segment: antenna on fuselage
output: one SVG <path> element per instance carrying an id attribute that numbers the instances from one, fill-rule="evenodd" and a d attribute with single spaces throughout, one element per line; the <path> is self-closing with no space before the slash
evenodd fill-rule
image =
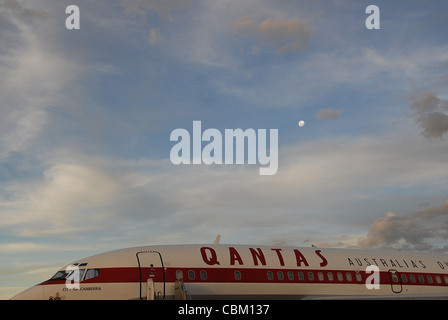
<path id="1" fill-rule="evenodd" d="M 221 235 L 217 235 L 217 237 L 215 239 L 213 244 L 217 244 L 215 245 L 219 244 Z"/>

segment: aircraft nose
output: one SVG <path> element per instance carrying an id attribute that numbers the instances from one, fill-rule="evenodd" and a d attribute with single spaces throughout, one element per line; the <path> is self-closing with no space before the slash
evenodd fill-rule
<path id="1" fill-rule="evenodd" d="M 23 291 L 11 298 L 11 300 L 43 300 L 43 296 L 44 292 L 43 290 L 43 286 L 39 285 L 37 285 Z"/>

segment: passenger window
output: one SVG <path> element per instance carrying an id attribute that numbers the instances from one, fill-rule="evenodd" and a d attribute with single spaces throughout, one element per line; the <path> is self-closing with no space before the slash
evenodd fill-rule
<path id="1" fill-rule="evenodd" d="M 318 272 L 318 278 L 321 282 L 322 281 L 324 280 L 324 276 L 322 272 Z"/>
<path id="2" fill-rule="evenodd" d="M 308 279 L 311 281 L 315 280 L 314 279 L 314 274 L 312 272 L 308 272 Z"/>
<path id="3" fill-rule="evenodd" d="M 241 280 L 241 275 L 240 271 L 235 271 L 234 273 L 236 281 L 237 280 Z"/>
<path id="4" fill-rule="evenodd" d="M 435 278 L 436 278 L 436 282 L 439 284 L 443 283 L 442 282 L 441 279 L 439 275 L 436 275 Z"/>
<path id="5" fill-rule="evenodd" d="M 200 272 L 200 276 L 202 280 L 206 280 L 207 278 L 207 272 L 205 270 L 201 270 Z"/>
<path id="6" fill-rule="evenodd" d="M 85 274 L 85 276 L 84 280 L 88 280 L 96 277 L 100 275 L 100 269 L 88 269 Z"/>
<path id="7" fill-rule="evenodd" d="M 351 273 L 347 272 L 346 275 L 346 277 L 348 281 L 352 281 L 352 277 Z"/>
<path id="8" fill-rule="evenodd" d="M 343 281 L 343 276 L 341 272 L 338 272 L 337 274 L 337 278 L 339 281 Z"/>
<path id="9" fill-rule="evenodd" d="M 356 275 L 356 279 L 358 282 L 362 282 L 362 277 L 360 273 L 358 272 L 356 272 L 355 277 Z"/>
<path id="10" fill-rule="evenodd" d="M 416 281 L 415 277 L 412 273 L 410 276 L 411 283 L 415 283 Z"/>
<path id="11" fill-rule="evenodd" d="M 401 274 L 401 278 L 403 283 L 407 283 L 408 279 L 407 281 L 407 278 L 405 274 Z"/>
<path id="12" fill-rule="evenodd" d="M 176 273 L 176 279 L 182 279 L 183 277 L 183 271 L 181 270 L 177 270 Z"/>
<path id="13" fill-rule="evenodd" d="M 303 272 L 298 272 L 298 276 L 299 280 L 303 281 L 304 280 L 304 276 Z"/>
<path id="14" fill-rule="evenodd" d="M 278 279 L 280 280 L 284 280 L 284 277 L 283 272 L 279 271 L 278 270 L 277 275 Z"/>
<path id="15" fill-rule="evenodd" d="M 392 273 L 391 276 L 392 276 L 392 280 L 394 283 L 398 283 L 399 281 L 399 280 L 396 274 L 394 273 Z"/>
<path id="16" fill-rule="evenodd" d="M 328 272 L 327 275 L 328 279 L 330 280 L 328 281 L 333 281 L 334 279 L 333 273 L 332 272 Z"/>
<path id="17" fill-rule="evenodd" d="M 188 273 L 188 277 L 190 280 L 194 280 L 195 278 L 195 271 L 193 270 L 189 270 Z"/>
<path id="18" fill-rule="evenodd" d="M 269 272 L 268 270 L 267 275 L 268 280 L 273 280 L 273 274 L 270 270 Z"/>
<path id="19" fill-rule="evenodd" d="M 422 275 L 418 275 L 418 278 L 420 283 L 424 283 L 424 277 Z"/>
<path id="20" fill-rule="evenodd" d="M 289 271 L 288 274 L 288 279 L 290 280 L 294 280 L 294 276 L 293 272 Z"/>
<path id="21" fill-rule="evenodd" d="M 431 275 L 427 275 L 427 277 L 428 283 L 432 284 L 433 282 L 432 276 Z"/>

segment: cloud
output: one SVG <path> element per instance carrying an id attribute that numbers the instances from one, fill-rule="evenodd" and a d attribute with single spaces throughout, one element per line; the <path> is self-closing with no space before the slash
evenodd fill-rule
<path id="1" fill-rule="evenodd" d="M 57 164 L 44 171 L 44 180 L 25 184 L 10 185 L 2 194 L 8 194 L 10 200 L 4 199 L 0 204 L 2 210 L 3 220 L 0 225 L 4 227 L 9 226 L 14 227 L 18 226 L 22 235 L 33 236 L 47 234 L 61 234 L 81 230 L 88 230 L 94 222 L 99 222 L 98 217 L 91 215 L 92 210 L 102 208 L 119 196 L 119 183 L 100 170 L 85 166 L 72 164 Z M 96 216 L 104 217 L 98 211 Z"/>
<path id="2" fill-rule="evenodd" d="M 318 111 L 316 115 L 316 119 L 322 119 L 327 118 L 331 120 L 333 120 L 337 118 L 341 114 L 343 110 L 342 109 L 336 110 L 331 109 L 333 108 L 326 108 Z"/>
<path id="3" fill-rule="evenodd" d="M 408 98 L 412 102 L 411 109 L 415 111 L 412 116 L 417 124 L 419 124 L 422 131 L 422 135 L 427 138 L 431 138 L 442 137 L 448 130 L 448 115 L 442 111 L 448 111 L 448 100 L 440 100 L 434 92 L 423 91 L 418 93 L 415 93 Z"/>
<path id="4" fill-rule="evenodd" d="M 2 113 L 0 120 L 0 160 L 15 152 L 21 152 L 30 146 L 30 142 L 37 138 L 49 120 L 49 110 L 57 105 L 67 104 L 64 88 L 69 84 L 73 84 L 72 80 L 76 78 L 81 68 L 54 48 L 48 27 L 52 22 L 31 23 L 15 14 L 9 15 L 2 14 L 2 18 L 9 22 L 8 27 L 2 30 L 2 45 L 0 49 L 0 73 L 2 74 L 0 90 L 2 101 L 0 108 Z M 8 1 L 2 5 L 16 13 L 32 15 L 32 11 L 25 11 L 18 2 Z"/>
<path id="5" fill-rule="evenodd" d="M 358 246 L 362 248 L 370 248 L 377 247 L 384 248 L 391 247 L 415 250 L 421 250 L 444 251 L 448 249 L 448 245 L 442 246 L 435 246 L 430 243 L 430 239 L 437 239 L 439 243 L 445 243 L 448 239 L 448 225 L 447 221 L 448 213 L 448 198 L 444 203 L 438 206 L 426 206 L 422 207 L 417 211 L 411 213 L 400 215 L 393 212 L 389 212 L 384 216 L 377 219 L 370 225 L 367 237 L 359 242 Z"/>
<path id="6" fill-rule="evenodd" d="M 333 234 L 344 233 L 347 227 L 336 224 L 341 220 L 338 210 L 347 208 L 346 201 L 350 198 L 351 211 L 377 215 L 377 210 L 365 208 L 365 204 L 390 198 L 389 194 L 377 194 L 380 188 L 422 187 L 428 190 L 435 184 L 444 184 L 448 176 L 446 166 L 447 148 L 440 148 L 440 143 L 416 143 L 415 137 L 400 138 L 393 136 L 380 139 L 366 138 L 338 138 L 314 141 L 284 147 L 279 150 L 281 157 L 278 175 L 267 178 L 258 176 L 258 166 L 241 165 L 237 166 L 173 166 L 169 160 L 122 160 L 105 156 L 81 156 L 79 150 L 48 155 L 42 175 L 32 180 L 28 178 L 4 183 L 0 188 L 0 229 L 6 234 L 21 239 L 12 242 L 22 242 L 37 236 L 43 243 L 57 239 L 73 239 L 83 236 L 84 241 L 91 239 L 109 239 L 118 245 L 122 240 L 167 242 L 202 241 L 216 233 L 223 233 L 232 241 L 253 242 L 286 241 L 292 245 L 302 244 L 304 237 L 321 241 L 330 239 L 353 244 L 354 240 L 335 238 Z M 417 234 L 421 224 L 398 221 L 404 230 Z M 427 210 L 425 216 L 435 222 L 438 210 Z M 382 245 L 381 239 L 372 236 L 376 229 L 371 232 L 370 245 Z M 390 242 L 398 239 L 388 238 Z M 152 230 L 149 235 L 145 230 Z"/>
<path id="7" fill-rule="evenodd" d="M 35 252 L 40 251 L 55 250 L 59 247 L 58 246 L 57 244 L 50 245 L 52 244 L 40 244 L 32 242 L 23 242 L 19 243 L 10 243 L 0 244 L 0 250 L 4 253 L 28 252 Z"/>
<path id="8" fill-rule="evenodd" d="M 170 181 L 162 162 L 154 165 L 150 160 L 144 163 L 131 161 L 123 162 L 91 157 L 81 157 L 75 152 L 63 152 L 62 158 L 49 160 L 54 163 L 43 171 L 43 175 L 33 180 L 16 181 L 5 184 L 0 188 L 0 228 L 19 237 L 39 237 L 43 239 L 62 238 L 71 238 L 81 233 L 99 236 L 99 232 L 106 234 L 112 230 L 122 229 L 129 224 L 138 229 L 145 224 L 151 224 L 162 218 L 169 219 L 169 215 L 183 205 L 171 197 L 182 194 L 165 181 Z"/>
<path id="9" fill-rule="evenodd" d="M 165 15 L 169 13 L 170 11 L 180 9 L 184 9 L 190 6 L 190 2 L 187 0 L 122 0 L 121 5 L 125 8 L 125 12 L 133 16 L 141 16 L 145 17 L 147 13 L 147 10 L 153 10 L 158 13 Z"/>
<path id="10" fill-rule="evenodd" d="M 312 35 L 311 29 L 302 21 L 297 18 L 285 20 L 282 20 L 269 18 L 259 23 L 255 21 L 250 17 L 246 15 L 234 23 L 234 27 L 237 33 L 247 37 L 252 37 L 264 45 L 273 48 L 277 54 L 281 54 L 292 51 L 303 51 L 307 49 Z"/>
<path id="11" fill-rule="evenodd" d="M 160 32 L 159 28 L 151 28 L 150 31 L 149 36 L 149 40 L 150 44 L 154 45 L 158 40 L 159 42 L 160 36 Z"/>
<path id="12" fill-rule="evenodd" d="M 0 7 L 2 7 L 10 10 L 16 14 L 17 14 L 22 18 L 30 18 L 28 17 L 42 19 L 44 20 L 48 18 L 48 13 L 22 7 L 22 5 L 18 2 L 14 0 L 8 0 L 1 4 L 0 2 Z"/>
<path id="13" fill-rule="evenodd" d="M 410 219 L 405 216 L 400 216 L 393 212 L 389 212 L 383 217 L 378 218 L 369 228 L 369 232 L 367 236 L 367 239 L 360 241 L 358 245 L 363 248 L 367 248 L 396 245 L 399 241 L 404 240 L 412 244 L 422 244 L 422 241 L 428 233 L 428 230 L 411 219 Z"/>

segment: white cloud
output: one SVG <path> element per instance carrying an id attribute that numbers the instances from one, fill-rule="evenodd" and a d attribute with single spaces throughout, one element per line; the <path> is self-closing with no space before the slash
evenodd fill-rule
<path id="1" fill-rule="evenodd" d="M 1 202 L 2 212 L 2 220 L 1 224 L 3 227 L 18 226 L 22 235 L 31 236 L 55 234 L 60 234 L 82 230 L 92 229 L 92 223 L 100 221 L 104 216 L 101 207 L 108 205 L 118 196 L 118 190 L 117 182 L 100 170 L 81 165 L 65 164 L 58 164 L 44 171 L 44 180 L 31 183 L 10 185 L 6 191 L 13 200 L 9 201 L 5 200 Z M 95 213 L 91 212 L 95 209 L 99 210 Z"/>
<path id="2" fill-rule="evenodd" d="M 383 214 L 371 208 L 367 210 L 362 206 L 364 202 L 391 201 L 390 189 L 424 188 L 427 192 L 430 188 L 447 189 L 448 173 L 446 167 L 447 149 L 443 144 L 424 140 L 418 137 L 392 136 L 385 137 L 338 138 L 321 140 L 284 147 L 279 150 L 279 169 L 277 175 L 270 177 L 259 177 L 258 166 L 243 165 L 239 166 L 174 166 L 167 160 L 120 161 L 112 159 L 75 156 L 69 152 L 65 153 L 46 169 L 42 178 L 31 182 L 15 182 L 3 187 L 2 212 L 1 226 L 24 236 L 71 236 L 79 232 L 89 235 L 107 234 L 117 228 L 140 233 L 142 228 L 157 228 L 151 234 L 166 234 L 196 231 L 196 235 L 220 233 L 224 229 L 232 233 L 245 229 L 248 235 L 258 228 L 281 228 L 288 239 L 303 237 L 295 231 L 319 225 L 336 224 L 339 218 L 333 213 L 341 211 L 348 205 L 343 203 L 351 198 L 352 212 L 345 215 L 372 214 Z M 344 233 L 344 225 L 332 229 Z M 287 235 L 286 226 L 291 229 L 292 238 Z M 382 188 L 389 190 L 384 193 L 377 193 Z M 123 230 L 122 237 L 131 236 Z M 263 235 L 258 235 L 259 241 L 265 239 Z M 374 196 L 368 194 L 375 189 Z M 353 206 L 354 199 L 358 204 Z"/>
<path id="3" fill-rule="evenodd" d="M 57 247 L 57 245 L 41 244 L 39 244 L 31 242 L 22 242 L 20 243 L 8 243 L 0 244 L 0 250 L 5 253 L 29 252 L 44 251 L 51 250 L 55 250 Z"/>
<path id="4" fill-rule="evenodd" d="M 26 19 L 30 18 L 47 19 L 48 17 L 48 13 L 24 7 L 17 1 L 13 0 L 7 0 L 0 4 L 0 8 L 2 7 L 9 10 L 20 17 L 21 18 Z"/>
<path id="5" fill-rule="evenodd" d="M 79 70 L 74 63 L 66 59 L 53 49 L 53 44 L 48 40 L 52 33 L 47 34 L 46 23 L 49 21 L 31 21 L 22 17 L 23 11 L 30 12 L 31 17 L 35 17 L 34 10 L 27 10 L 20 6 L 12 8 L 13 14 L 5 15 L 8 11 L 0 12 L 2 18 L 9 22 L 9 27 L 1 30 L 0 71 L 2 75 L 0 90 L 2 98 L 0 125 L 0 158 L 4 158 L 14 152 L 20 152 L 27 148 L 33 140 L 37 138 L 48 121 L 48 113 L 50 109 L 66 103 L 63 92 L 71 82 L 78 74 Z M 6 3 L 16 3 L 14 0 Z"/>

